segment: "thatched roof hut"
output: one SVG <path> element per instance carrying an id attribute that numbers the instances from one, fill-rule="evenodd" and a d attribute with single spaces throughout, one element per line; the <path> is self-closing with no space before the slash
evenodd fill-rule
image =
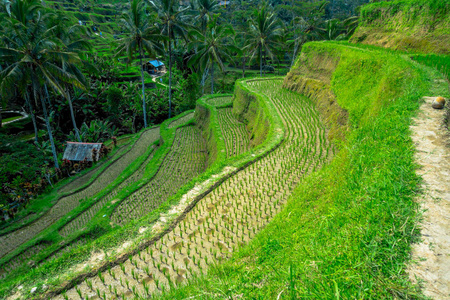
<path id="1" fill-rule="evenodd" d="M 96 153 L 95 161 L 99 161 L 100 150 L 104 143 L 87 143 L 71 142 L 67 142 L 67 146 L 63 156 L 63 160 L 76 161 L 82 161 L 86 159 L 88 161 L 93 161 L 92 153 Z"/>

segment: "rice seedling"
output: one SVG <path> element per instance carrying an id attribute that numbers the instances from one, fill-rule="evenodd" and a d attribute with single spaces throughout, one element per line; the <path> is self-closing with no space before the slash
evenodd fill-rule
<path id="1" fill-rule="evenodd" d="M 225 97 L 214 97 L 207 100 L 206 102 L 211 105 L 216 106 L 222 106 L 231 105 L 232 103 L 232 97 L 228 96 L 223 96 Z"/>
<path id="2" fill-rule="evenodd" d="M 150 292 L 149 287 L 145 282 L 144 280 L 143 285 L 143 287 L 145 292 L 147 296 L 150 296 Z"/>
<path id="3" fill-rule="evenodd" d="M 186 123 L 194 117 L 194 113 L 192 112 L 193 113 L 189 113 L 184 116 L 177 119 L 171 122 L 168 126 L 169 129 L 177 127 Z"/>
<path id="4" fill-rule="evenodd" d="M 82 294 L 82 292 L 80 288 L 78 287 L 75 288 L 77 293 L 81 299 L 83 299 Z"/>
<path id="5" fill-rule="evenodd" d="M 319 150 L 332 147 L 325 138 L 324 129 L 312 104 L 303 98 L 299 98 L 296 94 L 282 89 L 280 80 L 251 81 L 247 84 L 253 91 L 267 96 L 266 101 L 272 101 L 279 111 L 286 128 L 285 141 L 275 150 L 228 179 L 206 196 L 188 213 L 183 221 L 177 225 L 175 230 L 169 233 L 159 242 L 147 249 L 148 257 L 138 252 L 138 257 L 143 261 L 145 274 L 152 274 L 156 288 L 163 291 L 166 286 L 159 281 L 158 276 L 167 277 L 169 287 L 173 283 L 167 265 L 178 274 L 179 270 L 177 266 L 182 265 L 192 274 L 197 271 L 204 272 L 209 265 L 216 261 L 229 257 L 231 250 L 235 251 L 241 245 L 246 243 L 268 223 L 281 208 L 291 194 L 293 188 L 305 174 L 319 167 L 332 151 Z M 137 276 L 138 260 L 130 256 L 131 274 L 126 274 L 123 265 L 121 266 L 126 285 L 129 291 L 131 283 Z M 192 129 L 176 132 L 179 137 L 187 138 L 187 133 L 192 134 Z M 230 114 L 224 110 L 224 121 L 231 128 Z M 239 136 L 235 129 L 229 129 L 227 134 Z M 139 211 L 141 206 L 133 206 L 122 213 L 128 212 L 132 209 Z M 171 166 L 171 170 L 177 170 L 183 161 Z M 176 140 L 181 149 L 186 149 L 182 140 Z M 232 145 L 232 152 L 239 153 L 239 149 Z M 139 198 L 133 198 L 138 203 L 145 203 Z M 181 238 L 181 243 L 173 247 Z M 148 196 L 142 192 L 142 197 Z M 152 188 L 159 187 L 153 184 Z"/>
<path id="6" fill-rule="evenodd" d="M 206 152 L 206 144 L 199 129 L 194 126 L 185 126 L 177 129 L 175 139 L 171 150 L 165 158 L 159 170 L 152 180 L 127 198 L 116 208 L 111 217 L 112 220 L 119 225 L 140 217 L 155 209 L 169 197 L 174 194 L 177 190 L 191 179 L 205 170 L 207 157 Z"/>
<path id="7" fill-rule="evenodd" d="M 250 141 L 248 133 L 246 129 L 245 124 L 239 122 L 232 114 L 232 108 L 222 108 L 218 110 L 218 119 L 221 130 L 224 137 L 225 138 L 226 154 L 227 157 L 236 156 L 245 152 L 250 149 Z"/>
<path id="8" fill-rule="evenodd" d="M 93 291 L 93 288 L 92 281 L 86 279 L 85 281 L 87 286 Z"/>
<path id="9" fill-rule="evenodd" d="M 102 272 L 99 271 L 98 274 L 98 276 L 102 283 L 105 284 L 105 279 L 102 273 Z"/>

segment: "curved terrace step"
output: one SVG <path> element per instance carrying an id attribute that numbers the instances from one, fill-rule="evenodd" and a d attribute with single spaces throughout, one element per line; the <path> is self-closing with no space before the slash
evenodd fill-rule
<path id="1" fill-rule="evenodd" d="M 24 243 L 30 240 L 78 206 L 80 202 L 80 200 L 91 197 L 98 193 L 116 179 L 125 169 L 128 165 L 145 152 L 147 146 L 152 144 L 159 139 L 159 127 L 144 131 L 139 139 L 127 153 L 113 163 L 90 185 L 87 188 L 70 195 L 63 197 L 46 213 L 41 217 L 32 223 L 20 229 L 0 237 L 0 258 L 4 256 Z"/>
<path id="2" fill-rule="evenodd" d="M 99 294 L 103 297 L 146 297 L 183 281 L 188 277 L 205 271 L 211 263 L 230 256 L 234 249 L 247 242 L 269 222 L 281 209 L 295 187 L 305 175 L 321 167 L 332 155 L 332 147 L 328 141 L 326 131 L 311 101 L 294 92 L 282 89 L 282 79 L 249 81 L 245 84 L 251 93 L 257 94 L 276 108 L 272 113 L 278 115 L 285 129 L 285 140 L 274 150 L 230 177 L 204 197 L 197 204 L 176 227 L 162 238 L 122 263 L 83 282 L 57 298 L 81 299 L 94 297 Z"/>

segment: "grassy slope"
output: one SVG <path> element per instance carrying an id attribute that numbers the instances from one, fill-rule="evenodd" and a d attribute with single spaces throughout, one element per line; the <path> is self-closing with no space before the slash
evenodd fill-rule
<path id="1" fill-rule="evenodd" d="M 450 50 L 448 46 L 450 43 L 450 2 L 447 0 L 397 0 L 388 2 L 379 2 L 364 6 L 361 10 L 361 23 L 350 41 L 374 45 L 382 46 L 404 51 L 428 53 L 450 54 Z"/>
<path id="2" fill-rule="evenodd" d="M 362 298 L 385 299 L 418 295 L 415 288 L 410 285 L 405 274 L 405 264 L 409 258 L 410 244 L 417 235 L 417 204 L 412 200 L 418 191 L 419 178 L 415 174 L 415 165 L 413 159 L 414 147 L 409 136 L 409 125 L 422 96 L 432 93 L 448 94 L 443 87 L 433 90 L 431 79 L 438 78 L 439 74 L 394 54 L 379 50 L 360 49 L 334 43 L 312 43 L 304 46 L 303 51 L 308 60 L 320 53 L 329 53 L 340 60 L 332 74 L 330 84 L 339 105 L 348 111 L 350 128 L 341 144 L 340 151 L 331 164 L 304 180 L 281 213 L 248 245 L 235 254 L 231 260 L 211 269 L 208 276 L 194 279 L 186 286 L 172 291 L 161 298 L 168 299 L 181 299 L 185 297 L 212 298 L 241 295 L 245 299 L 276 299 L 280 294 L 280 299 L 307 298 Z M 302 62 L 298 61 L 294 69 L 299 68 Z"/>

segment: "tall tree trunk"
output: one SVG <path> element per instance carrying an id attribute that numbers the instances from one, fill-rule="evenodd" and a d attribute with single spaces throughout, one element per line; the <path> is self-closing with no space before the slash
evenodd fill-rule
<path id="1" fill-rule="evenodd" d="M 172 50 L 171 48 L 170 33 L 170 26 L 169 29 L 169 120 L 171 117 L 171 108 L 172 90 L 172 58 L 171 54 Z"/>
<path id="2" fill-rule="evenodd" d="M 77 139 L 81 144 L 82 141 L 76 123 L 73 107 L 70 94 L 70 90 L 67 89 L 67 94 L 68 98 L 67 98 L 69 105 L 70 112 L 73 125 L 75 133 L 75 135 Z"/>
<path id="3" fill-rule="evenodd" d="M 25 100 L 27 105 L 30 112 L 30 114 L 32 121 L 34 129 L 35 137 L 35 141 L 37 144 L 38 140 L 38 132 L 36 120 L 33 110 L 33 108 L 29 98 L 28 89 L 26 89 L 25 96 Z"/>
<path id="4" fill-rule="evenodd" d="M 203 72 L 201 81 L 202 89 L 202 95 L 205 94 L 205 89 L 206 79 L 208 75 L 209 71 L 206 66 L 206 68 Z"/>
<path id="5" fill-rule="evenodd" d="M 40 90 L 40 98 L 43 110 L 46 125 L 49 136 L 55 166 L 55 168 L 59 169 L 59 166 L 57 158 L 56 149 L 54 142 L 54 141 L 50 124 L 46 106 L 44 98 Z M 44 85 L 45 91 L 48 98 L 48 91 L 46 85 Z"/>
<path id="6" fill-rule="evenodd" d="M 291 63 L 291 68 L 294 64 L 297 53 L 299 45 L 299 43 L 297 39 L 296 40 L 294 45 L 294 49 L 292 58 Z"/>
<path id="7" fill-rule="evenodd" d="M 262 77 L 262 50 L 260 46 L 260 54 L 259 52 L 260 56 L 260 77 Z"/>
<path id="8" fill-rule="evenodd" d="M 141 67 L 140 69 L 141 73 L 142 89 L 142 94 L 143 108 L 144 124 L 144 128 L 147 128 L 147 114 L 146 109 L 145 90 L 144 76 L 143 69 L 143 64 L 142 59 L 143 55 L 142 50 L 142 45 L 139 45 L 140 57 L 140 63 Z"/>
<path id="9" fill-rule="evenodd" d="M 3 104 L 3 100 L 0 96 L 0 129 L 2 126 L 2 114 Z M 1 65 L 0 67 L 0 71 L 4 70 L 3 69 Z"/>
<path id="10" fill-rule="evenodd" d="M 264 65 L 267 65 L 265 51 L 264 53 Z M 266 75 L 266 70 L 264 67 L 264 78 Z"/>
<path id="11" fill-rule="evenodd" d="M 242 66 L 242 78 L 245 78 L 245 56 L 243 56 L 242 61 L 243 61 Z"/>
<path id="12" fill-rule="evenodd" d="M 278 74 L 276 75 L 280 75 L 281 74 L 280 70 L 281 72 L 280 67 L 280 60 L 277 61 L 278 69 Z"/>
<path id="13" fill-rule="evenodd" d="M 212 62 L 211 64 L 211 94 L 215 93 L 214 92 L 214 66 Z"/>

